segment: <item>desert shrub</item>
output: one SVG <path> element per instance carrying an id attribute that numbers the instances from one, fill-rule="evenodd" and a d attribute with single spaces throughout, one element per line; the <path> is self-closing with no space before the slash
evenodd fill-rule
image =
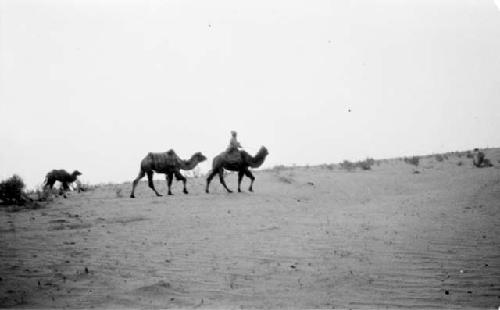
<path id="1" fill-rule="evenodd" d="M 346 171 L 351 171 L 355 169 L 356 165 L 353 163 L 347 160 L 345 160 L 340 164 L 340 168 L 343 169 L 348 170 Z"/>
<path id="2" fill-rule="evenodd" d="M 334 170 L 335 166 L 335 164 L 328 164 L 324 163 L 326 164 L 322 164 L 319 166 L 323 169 Z"/>
<path id="3" fill-rule="evenodd" d="M 13 176 L 5 180 L 0 183 L 0 200 L 7 204 L 21 204 L 24 202 L 23 195 L 23 191 L 25 187 L 23 180 L 19 176 L 14 174 Z"/>
<path id="4" fill-rule="evenodd" d="M 440 154 L 438 154 L 433 157 L 437 160 L 435 161 L 442 162 L 444 161 L 444 156 Z"/>
<path id="5" fill-rule="evenodd" d="M 36 200 L 41 202 L 42 201 L 51 201 L 53 198 L 53 196 L 58 194 L 57 190 L 55 189 L 51 189 L 47 187 L 43 187 L 41 190 L 37 190 L 36 193 Z"/>
<path id="6" fill-rule="evenodd" d="M 406 157 L 404 158 L 404 162 L 411 165 L 418 166 L 420 162 L 420 157 L 416 156 L 411 156 L 413 157 Z"/>
<path id="7" fill-rule="evenodd" d="M 486 167 L 492 167 L 493 165 L 490 160 L 490 159 L 485 158 L 483 161 L 483 166 Z"/>
<path id="8" fill-rule="evenodd" d="M 357 167 L 361 168 L 363 170 L 370 170 L 372 166 L 373 166 L 375 162 L 374 159 L 370 158 L 368 158 L 363 161 L 359 161 L 354 165 Z"/>
<path id="9" fill-rule="evenodd" d="M 77 183 L 78 192 L 79 191 L 92 191 L 100 187 L 104 186 L 103 184 L 99 185 L 93 185 L 86 183 Z"/>
<path id="10" fill-rule="evenodd" d="M 457 164 L 457 166 L 462 166 L 463 164 L 462 160 L 461 162 L 460 160 Z"/>
<path id="11" fill-rule="evenodd" d="M 473 153 L 471 151 L 467 151 L 466 154 L 466 158 L 472 159 L 473 157 Z"/>

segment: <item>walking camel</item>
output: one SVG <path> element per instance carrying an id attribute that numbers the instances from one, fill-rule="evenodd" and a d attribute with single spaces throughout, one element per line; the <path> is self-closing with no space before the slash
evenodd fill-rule
<path id="1" fill-rule="evenodd" d="M 263 145 L 254 157 L 244 151 L 224 152 L 218 155 L 213 159 L 212 168 L 206 180 L 206 193 L 209 193 L 209 185 L 216 174 L 219 174 L 220 182 L 229 194 L 232 192 L 227 186 L 224 180 L 223 173 L 224 169 L 238 172 L 238 192 L 241 192 L 241 182 L 244 175 L 251 179 L 251 182 L 248 190 L 253 192 L 253 185 L 255 178 L 249 169 L 250 168 L 257 168 L 262 165 L 267 155 L 269 154 L 267 149 Z"/>
<path id="2" fill-rule="evenodd" d="M 78 170 L 74 170 L 70 175 L 66 170 L 63 169 L 59 169 L 61 170 L 51 170 L 51 171 L 47 173 L 44 183 L 44 187 L 48 186 L 51 190 L 52 189 L 56 181 L 58 181 L 62 183 L 62 192 L 64 197 L 66 198 L 66 196 L 65 191 L 69 190 L 69 185 L 76 181 L 77 181 L 78 176 L 82 174 Z"/>
<path id="3" fill-rule="evenodd" d="M 163 196 L 157 192 L 154 186 L 153 179 L 153 172 L 165 174 L 168 188 L 168 195 L 172 195 L 171 188 L 173 177 L 175 176 L 178 181 L 182 181 L 184 186 L 183 193 L 188 194 L 186 187 L 186 179 L 180 172 L 180 170 L 192 170 L 200 163 L 206 160 L 206 157 L 200 152 L 193 154 L 189 160 L 181 160 L 172 148 L 169 151 L 160 153 L 149 152 L 144 159 L 141 160 L 140 171 L 136 179 L 134 179 L 130 198 L 135 198 L 134 191 L 140 179 L 147 175 L 148 179 L 148 186 L 155 192 L 156 196 Z"/>

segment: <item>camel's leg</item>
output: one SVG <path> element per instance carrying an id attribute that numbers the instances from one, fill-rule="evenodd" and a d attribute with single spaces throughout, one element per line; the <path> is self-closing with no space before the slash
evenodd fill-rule
<path id="1" fill-rule="evenodd" d="M 209 185 L 212 180 L 214 177 L 218 172 L 217 170 L 213 169 L 209 174 L 206 180 L 206 187 L 205 191 L 208 195 L 209 191 Z"/>
<path id="2" fill-rule="evenodd" d="M 228 193 L 232 193 L 232 190 L 229 189 L 226 184 L 223 176 L 223 171 L 221 168 L 218 173 L 219 173 L 220 182 L 227 191 Z"/>
<path id="3" fill-rule="evenodd" d="M 253 192 L 253 185 L 255 178 L 252 173 L 247 167 L 244 171 L 244 173 L 247 177 L 251 179 L 251 182 L 248 190 L 251 192 Z"/>
<path id="4" fill-rule="evenodd" d="M 51 191 L 52 190 L 55 183 L 55 181 L 51 180 L 47 181 L 46 187 L 47 185 Z"/>
<path id="5" fill-rule="evenodd" d="M 166 173 L 166 177 L 168 190 L 168 195 L 173 195 L 171 191 L 171 187 L 173 179 L 173 173 L 169 172 L 170 173 Z"/>
<path id="6" fill-rule="evenodd" d="M 51 180 L 47 180 L 45 185 L 44 186 L 43 190 L 46 191 L 48 190 L 48 192 L 46 192 L 46 195 L 49 196 L 53 195 L 53 191 L 51 190 L 53 190 L 54 182 L 51 182 Z M 45 193 L 44 194 L 45 196 Z"/>
<path id="7" fill-rule="evenodd" d="M 69 183 L 63 182 L 62 183 L 62 188 L 60 192 L 64 198 L 67 198 L 66 193 L 70 188 L 68 184 Z"/>
<path id="8" fill-rule="evenodd" d="M 156 196 L 161 197 L 162 195 L 157 192 L 154 186 L 153 179 L 153 172 L 151 171 L 149 172 L 147 172 L 148 182 L 148 186 L 155 192 Z"/>
<path id="9" fill-rule="evenodd" d="M 137 185 L 140 179 L 144 177 L 145 176 L 145 172 L 141 169 L 141 170 L 138 175 L 136 179 L 134 179 L 132 189 L 130 196 L 130 198 L 135 198 L 134 192 Z"/>
<path id="10" fill-rule="evenodd" d="M 238 192 L 241 192 L 241 183 L 244 175 L 244 171 L 240 170 L 239 172 L 238 170 Z"/>
<path id="11" fill-rule="evenodd" d="M 174 172 L 175 176 L 178 181 L 182 181 L 183 183 L 184 190 L 183 188 L 183 190 L 184 194 L 188 194 L 188 192 L 186 186 L 187 179 L 180 173 L 181 172 L 177 170 L 177 171 Z"/>

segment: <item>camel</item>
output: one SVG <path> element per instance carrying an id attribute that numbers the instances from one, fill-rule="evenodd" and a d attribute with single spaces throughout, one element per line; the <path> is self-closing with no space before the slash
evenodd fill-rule
<path id="1" fill-rule="evenodd" d="M 53 170 L 47 173 L 44 183 L 44 187 L 48 187 L 52 189 L 56 181 L 62 182 L 62 188 L 61 192 L 63 193 L 64 198 L 66 198 L 65 190 L 66 191 L 70 189 L 69 185 L 70 186 L 73 182 L 77 181 L 78 176 L 83 174 L 77 170 L 74 170 L 70 175 L 65 169 Z"/>
<path id="2" fill-rule="evenodd" d="M 136 179 L 134 179 L 130 198 L 135 198 L 134 192 L 139 180 L 147 174 L 148 180 L 148 186 L 155 192 L 156 196 L 163 196 L 155 190 L 152 176 L 153 177 L 153 172 L 165 174 L 168 188 L 168 195 L 172 195 L 171 186 L 174 175 L 178 181 L 182 181 L 184 186 L 183 193 L 188 194 L 186 187 L 186 179 L 180 172 L 180 170 L 192 170 L 200 163 L 206 160 L 206 157 L 200 152 L 193 154 L 189 160 L 181 160 L 172 148 L 168 152 L 158 153 L 149 152 L 141 162 L 140 171 Z"/>
<path id="3" fill-rule="evenodd" d="M 223 175 L 224 169 L 238 172 L 238 192 L 241 192 L 241 182 L 244 175 L 251 179 L 251 182 L 248 190 L 252 192 L 253 190 L 253 185 L 255 178 L 249 169 L 250 168 L 257 168 L 262 165 L 267 155 L 269 154 L 267 149 L 263 146 L 262 146 L 256 155 L 253 157 L 244 151 L 237 151 L 229 153 L 227 151 L 220 154 L 213 159 L 212 168 L 206 180 L 206 193 L 209 193 L 209 184 L 216 174 L 219 174 L 220 182 L 227 191 L 228 193 L 232 193 L 225 183 Z"/>

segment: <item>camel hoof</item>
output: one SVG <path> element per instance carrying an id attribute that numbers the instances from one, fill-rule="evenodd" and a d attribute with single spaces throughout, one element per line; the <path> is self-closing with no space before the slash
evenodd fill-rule
<path id="1" fill-rule="evenodd" d="M 251 188 L 248 190 L 251 192 L 253 192 L 253 189 Z"/>
<path id="2" fill-rule="evenodd" d="M 233 193 L 233 191 L 228 189 L 227 192 L 229 193 Z"/>
<path id="3" fill-rule="evenodd" d="M 241 193 L 243 191 L 240 189 L 238 189 L 238 192 Z"/>
<path id="4" fill-rule="evenodd" d="M 168 194 L 169 195 L 173 195 L 170 191 Z"/>
<path id="5" fill-rule="evenodd" d="M 131 194 L 130 197 L 131 198 L 135 198 L 135 196 Z"/>
<path id="6" fill-rule="evenodd" d="M 162 197 L 164 195 L 158 194 L 155 195 L 158 197 Z"/>
<path id="7" fill-rule="evenodd" d="M 205 190 L 206 194 L 209 194 L 209 190 L 207 189 Z"/>
<path id="8" fill-rule="evenodd" d="M 190 193 L 186 190 L 182 191 L 185 193 L 183 194 L 188 194 Z"/>

